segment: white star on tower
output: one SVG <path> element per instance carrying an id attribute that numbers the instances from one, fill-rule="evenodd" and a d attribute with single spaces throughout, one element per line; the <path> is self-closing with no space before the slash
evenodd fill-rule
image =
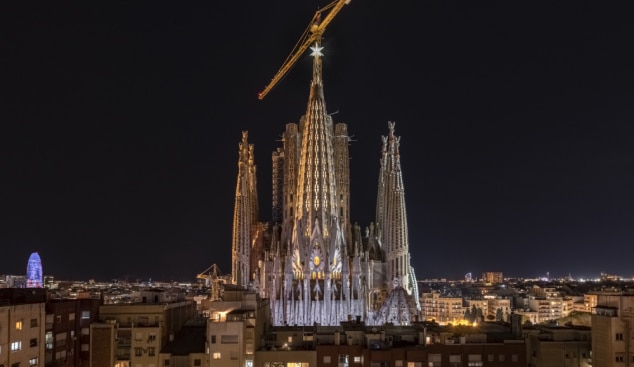
<path id="1" fill-rule="evenodd" d="M 316 56 L 314 57 L 323 56 L 323 52 L 322 54 L 321 51 L 324 47 L 319 47 L 316 42 L 315 46 L 309 48 L 313 51 L 310 55 L 311 56 Z"/>

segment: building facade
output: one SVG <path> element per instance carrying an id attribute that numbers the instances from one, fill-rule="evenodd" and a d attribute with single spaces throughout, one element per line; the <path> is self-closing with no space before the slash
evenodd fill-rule
<path id="1" fill-rule="evenodd" d="M 232 283 L 258 291 L 261 297 L 270 299 L 272 323 L 276 325 L 336 325 L 351 318 L 359 317 L 368 324 L 396 323 L 407 324 L 418 316 L 418 292 L 414 271 L 410 263 L 408 229 L 399 151 L 400 139 L 395 133 L 395 123 L 388 123 L 388 135 L 383 137 L 379 168 L 378 191 L 376 201 L 376 221 L 363 228 L 350 220 L 350 155 L 348 149 L 350 142 L 347 125 L 333 122 L 332 115 L 327 112 L 323 89 L 321 52 L 313 51 L 313 73 L 306 112 L 297 123 L 288 123 L 282 137 L 283 146 L 273 152 L 273 198 L 271 223 L 260 223 L 258 217 L 256 168 L 254 162 L 254 148 L 248 141 L 248 134 L 244 131 L 239 147 L 238 173 L 234 212 L 232 256 Z M 401 288 L 407 296 L 394 295 L 390 292 L 402 293 Z M 322 50 L 317 43 L 314 50 Z"/>
<path id="2" fill-rule="evenodd" d="M 44 366 L 45 360 L 45 324 L 44 326 L 46 294 L 44 289 L 8 288 L 0 290 L 0 365 L 8 367 L 33 367 Z"/>
<path id="3" fill-rule="evenodd" d="M 99 306 L 99 322 L 93 322 L 90 326 L 90 367 L 112 367 L 159 366 L 159 353 L 166 344 L 174 339 L 176 333 L 189 321 L 197 317 L 197 308 L 194 301 L 183 301 L 164 302 L 164 291 L 144 291 L 142 295 L 143 302 L 128 304 L 111 304 Z"/>
<path id="4" fill-rule="evenodd" d="M 599 294 L 597 300 L 595 311 L 591 316 L 592 334 L 592 354 L 593 366 L 598 367 L 605 367 L 634 365 L 634 295 L 630 294 Z"/>

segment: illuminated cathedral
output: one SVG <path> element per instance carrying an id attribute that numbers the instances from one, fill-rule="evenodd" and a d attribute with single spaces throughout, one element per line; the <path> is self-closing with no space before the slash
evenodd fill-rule
<path id="1" fill-rule="evenodd" d="M 232 247 L 232 284 L 260 293 L 261 297 L 268 298 L 273 325 L 339 325 L 341 321 L 359 320 L 368 325 L 381 325 L 387 323 L 406 325 L 417 319 L 419 312 L 417 282 L 410 260 L 407 219 L 399 151 L 400 138 L 396 136 L 394 123 L 388 122 L 387 135 L 382 137 L 382 152 L 380 157 L 376 206 L 376 221 L 363 228 L 350 220 L 349 137 L 346 123 L 335 123 L 327 112 L 324 96 L 320 48 L 313 48 L 313 70 L 306 113 L 300 118 L 299 123 L 288 123 L 283 133 L 282 146 L 272 153 L 272 222 L 259 222 L 256 170 L 253 145 L 248 142 L 248 132 L 243 132 L 239 148 L 238 171 L 234 211 Z"/>

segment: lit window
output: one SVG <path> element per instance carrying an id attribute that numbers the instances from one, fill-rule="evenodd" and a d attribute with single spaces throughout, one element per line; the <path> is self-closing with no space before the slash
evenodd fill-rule
<path id="1" fill-rule="evenodd" d="M 22 321 L 17 321 L 15 324 L 15 329 L 18 330 L 22 330 Z"/>
<path id="2" fill-rule="evenodd" d="M 217 352 L 214 352 L 212 356 L 213 359 L 221 359 L 221 353 Z"/>
<path id="3" fill-rule="evenodd" d="M 90 317 L 90 311 L 82 311 L 81 314 L 81 318 L 84 319 L 89 319 Z"/>
<path id="4" fill-rule="evenodd" d="M 323 359 L 323 363 L 325 363 L 326 364 L 331 363 L 331 356 L 324 356 Z"/>
<path id="5" fill-rule="evenodd" d="M 81 344 L 81 351 L 82 351 L 86 352 L 90 350 L 90 348 L 88 343 L 83 343 L 85 344 Z"/>
<path id="6" fill-rule="evenodd" d="M 11 351 L 16 351 L 21 350 L 21 341 L 11 342 Z"/>
<path id="7" fill-rule="evenodd" d="M 29 359 L 29 366 L 36 366 L 38 363 L 38 358 L 36 357 L 37 358 L 33 358 Z"/>
<path id="8" fill-rule="evenodd" d="M 361 363 L 361 357 L 359 356 L 355 356 L 354 358 L 354 362 L 357 363 Z"/>
<path id="9" fill-rule="evenodd" d="M 71 321 L 75 320 L 75 313 L 69 313 L 68 318 L 69 316 L 69 321 Z"/>

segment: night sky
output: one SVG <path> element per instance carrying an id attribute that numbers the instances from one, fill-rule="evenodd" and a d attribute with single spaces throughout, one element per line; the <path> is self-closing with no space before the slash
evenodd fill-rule
<path id="1" fill-rule="evenodd" d="M 396 134 L 401 136 L 401 153 L 408 215 L 410 250 L 417 277 L 460 279 L 466 272 L 503 271 L 505 276 L 595 276 L 603 272 L 630 277 L 634 275 L 634 26 L 632 9 L 597 2 L 429 1 L 352 0 L 329 25 L 323 39 L 325 98 L 335 122 L 346 122 L 351 133 L 351 219 L 364 227 L 373 221 L 382 135 L 387 135 L 387 121 L 396 121 Z M 286 1 L 45 3 L 19 2 L 3 9 L 0 61 L 0 168 L 0 274 L 24 274 L 30 252 L 39 252 L 45 273 L 58 279 L 105 280 L 127 277 L 162 280 L 193 280 L 196 274 L 216 263 L 224 274 L 230 273 L 232 216 L 237 170 L 238 144 L 245 129 L 255 147 L 262 221 L 271 218 L 271 152 L 281 145 L 280 139 L 286 123 L 295 122 L 305 113 L 311 74 L 311 57 L 305 53 L 282 82 L 261 102 L 257 96 L 284 61 L 317 9 L 329 1 Z"/>

